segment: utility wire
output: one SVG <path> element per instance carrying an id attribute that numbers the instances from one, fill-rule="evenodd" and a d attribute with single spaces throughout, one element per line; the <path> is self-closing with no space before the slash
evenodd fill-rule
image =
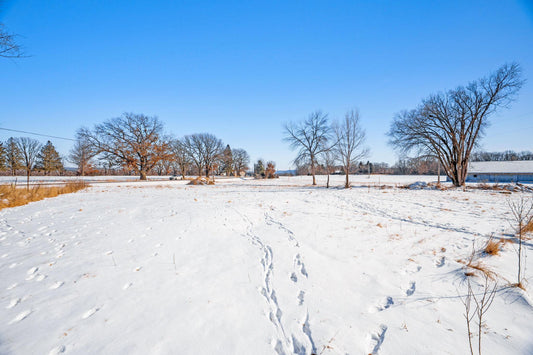
<path id="1" fill-rule="evenodd" d="M 5 128 L 0 127 L 0 130 L 15 132 L 20 133 L 28 134 L 45 137 L 59 139 L 72 141 L 76 141 L 76 140 L 71 138 L 67 138 L 49 135 L 42 134 L 31 132 L 19 130 L 17 130 Z"/>

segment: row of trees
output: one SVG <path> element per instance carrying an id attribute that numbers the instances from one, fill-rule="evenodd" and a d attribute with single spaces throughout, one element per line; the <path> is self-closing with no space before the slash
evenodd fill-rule
<path id="1" fill-rule="evenodd" d="M 349 176 L 351 169 L 359 160 L 368 155 L 369 149 L 364 147 L 365 133 L 360 124 L 359 112 L 355 110 L 348 111 L 342 121 L 330 122 L 327 114 L 320 111 L 312 112 L 306 120 L 298 123 L 291 122 L 285 125 L 285 135 L 284 140 L 289 143 L 291 148 L 298 151 L 294 162 L 296 166 L 308 166 L 312 177 L 312 184 L 316 186 L 316 179 L 317 167 L 323 166 L 328 176 L 327 186 L 329 187 L 329 175 L 334 173 L 339 163 L 345 173 L 345 188 L 350 187 Z"/>
<path id="2" fill-rule="evenodd" d="M 248 153 L 242 149 L 231 149 L 229 145 L 224 146 L 223 142 L 213 134 L 207 133 L 200 133 L 188 135 L 180 139 L 175 139 L 164 134 L 162 122 L 156 117 L 141 114 L 125 113 L 120 117 L 111 119 L 99 124 L 95 125 L 93 129 L 82 128 L 78 131 L 76 143 L 70 153 L 70 160 L 77 165 L 81 176 L 95 159 L 107 161 L 110 166 L 119 166 L 132 170 L 139 175 L 141 180 L 146 180 L 148 172 L 156 170 L 165 174 L 172 173 L 184 176 L 193 170 L 199 176 L 204 175 L 208 178 L 216 174 L 239 175 L 246 172 L 250 159 Z"/>
<path id="3" fill-rule="evenodd" d="M 508 161 L 529 160 L 533 160 L 533 152 L 529 151 L 516 152 L 511 150 L 509 150 L 502 152 L 487 152 L 481 151 L 477 152 L 473 152 L 471 156 L 471 161 Z"/>
<path id="4" fill-rule="evenodd" d="M 9 172 L 14 176 L 20 170 L 25 170 L 28 182 L 32 171 L 36 170 L 41 171 L 48 175 L 55 173 L 61 173 L 64 169 L 62 159 L 58 152 L 49 140 L 44 146 L 38 141 L 34 139 L 26 137 L 20 137 L 16 138 L 10 138 L 4 142 L 0 142 L 0 170 Z"/>

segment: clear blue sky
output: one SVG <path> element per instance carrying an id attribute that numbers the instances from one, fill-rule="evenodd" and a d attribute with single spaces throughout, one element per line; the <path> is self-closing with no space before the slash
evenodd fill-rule
<path id="1" fill-rule="evenodd" d="M 254 160 L 260 157 L 276 161 L 279 169 L 289 169 L 294 154 L 282 140 L 284 122 L 301 120 L 318 108 L 329 113 L 331 118 L 340 118 L 350 108 L 359 108 L 371 153 L 370 160 L 392 163 L 397 159 L 385 136 L 395 112 L 415 107 L 421 99 L 434 92 L 452 88 L 487 74 L 506 62 L 516 61 L 521 64 L 527 82 L 513 107 L 496 116 L 482 143 L 485 150 L 533 150 L 533 4 L 530 0 L 434 1 L 129 1 L 0 0 L 0 22 L 17 35 L 30 57 L 16 60 L 0 59 L 0 126 L 72 138 L 80 125 L 91 126 L 126 111 L 158 116 L 165 124 L 168 132 L 178 136 L 199 132 L 213 133 L 232 146 L 246 149 Z M 51 139 L 63 155 L 68 153 L 72 142 Z M 0 131 L 0 141 L 19 134 Z"/>

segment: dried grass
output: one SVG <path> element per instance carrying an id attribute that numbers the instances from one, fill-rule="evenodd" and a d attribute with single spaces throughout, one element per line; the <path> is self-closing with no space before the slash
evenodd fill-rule
<path id="1" fill-rule="evenodd" d="M 62 194 L 73 193 L 82 190 L 89 186 L 85 181 L 73 181 L 61 186 L 53 186 L 33 185 L 28 188 L 24 187 L 18 187 L 12 184 L 6 184 L 0 185 L 0 209 L 20 206 L 47 198 L 55 197 Z"/>
<path id="2" fill-rule="evenodd" d="M 492 238 L 490 238 L 485 245 L 483 250 L 485 254 L 495 256 L 493 255 L 498 255 L 502 245 L 501 241 L 497 241 Z"/>
<path id="3" fill-rule="evenodd" d="M 189 182 L 187 185 L 213 185 L 215 184 L 213 180 L 201 177 L 197 177 Z"/>
<path id="4" fill-rule="evenodd" d="M 525 234 L 529 233 L 533 233 L 533 220 L 531 221 L 530 221 L 527 225 L 522 228 L 522 233 Z"/>

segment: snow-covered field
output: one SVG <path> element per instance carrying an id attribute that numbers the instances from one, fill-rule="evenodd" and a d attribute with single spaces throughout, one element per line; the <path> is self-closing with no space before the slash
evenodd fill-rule
<path id="1" fill-rule="evenodd" d="M 343 176 L 334 176 L 334 188 L 310 187 L 310 177 L 263 180 L 219 179 L 216 186 L 188 186 L 182 181 L 99 183 L 84 191 L 0 211 L 0 354 L 274 354 L 469 354 L 463 303 L 460 296 L 466 293 L 464 261 L 471 253 L 473 240 L 480 247 L 492 233 L 497 237 L 510 238 L 508 198 L 517 198 L 521 193 L 506 194 L 495 191 L 467 190 L 401 190 L 394 185 L 417 181 L 436 182 L 436 177 L 355 176 L 353 189 L 341 189 Z M 495 301 L 485 316 L 483 354 L 533 354 L 533 288 L 529 283 L 524 291 L 506 286 L 516 279 L 516 252 L 509 242 L 498 256 L 479 256 L 479 261 L 496 273 L 499 285 Z M 533 276 L 532 243 L 528 242 L 527 277 Z M 471 277 L 474 284 L 482 281 L 482 277 Z M 389 183 L 390 188 L 371 187 Z M 319 177 L 322 186 L 326 177 Z"/>

